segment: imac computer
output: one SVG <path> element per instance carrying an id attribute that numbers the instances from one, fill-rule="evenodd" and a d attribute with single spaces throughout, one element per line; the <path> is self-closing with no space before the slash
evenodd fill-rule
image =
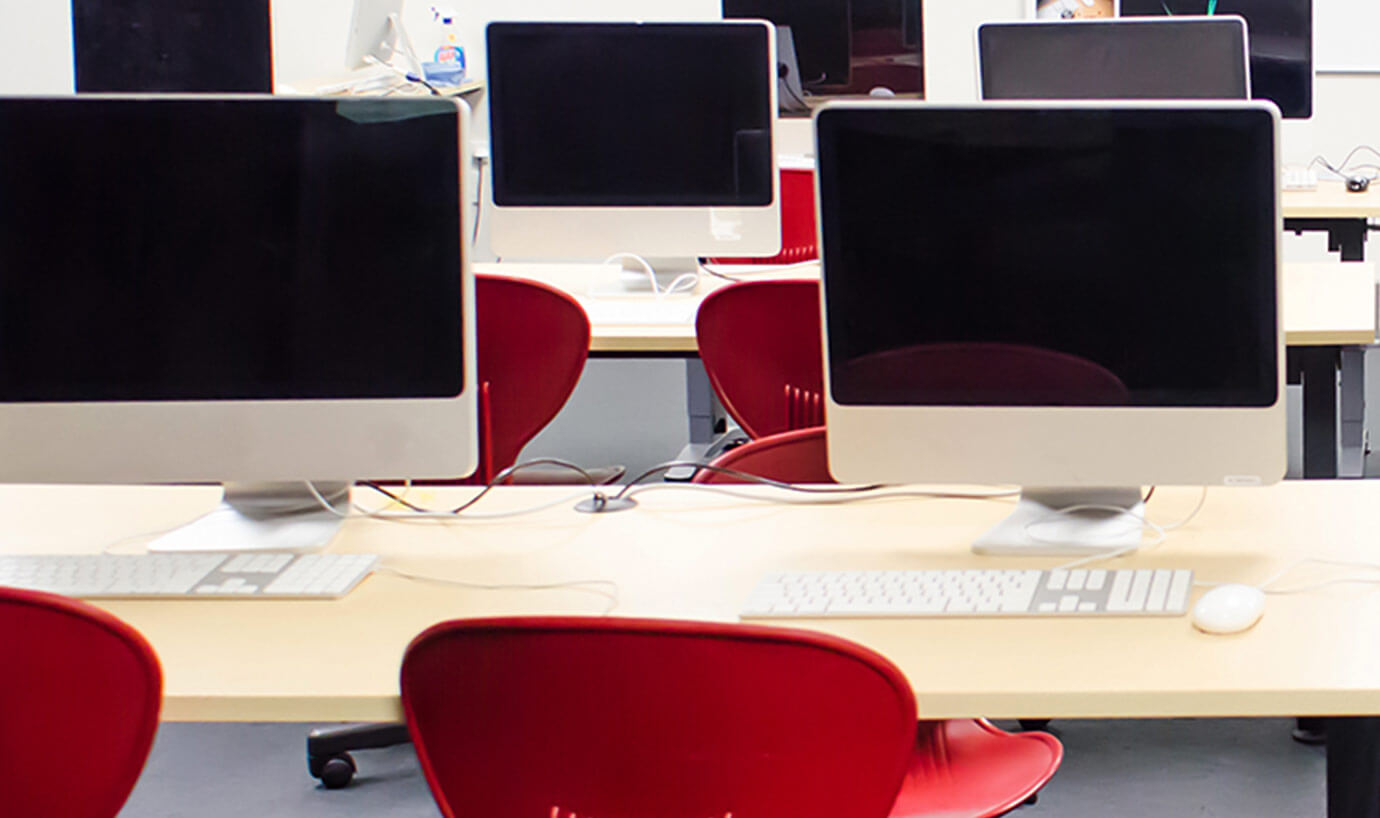
<path id="1" fill-rule="evenodd" d="M 474 322 L 461 186 L 468 140 L 465 104 L 440 98 L 326 100 L 272 97 L 79 97 L 0 100 L 0 481 L 36 483 L 225 482 L 227 505 L 171 536 L 165 547 L 216 550 L 247 548 L 299 549 L 325 543 L 340 519 L 322 506 L 305 481 L 341 508 L 356 478 L 464 476 L 476 463 Z"/>
<path id="2" fill-rule="evenodd" d="M 850 73 L 852 26 L 850 0 L 722 0 L 723 19 L 765 19 L 780 27 L 789 29 L 800 73 L 800 84 L 807 90 L 846 87 L 850 81 Z"/>
<path id="3" fill-rule="evenodd" d="M 1157 17 L 1210 14 L 1239 16 L 1245 19 L 1249 30 L 1250 57 L 1253 97 L 1273 101 L 1285 118 L 1308 118 L 1312 116 L 1313 74 L 1312 13 L 1313 0 L 1121 0 L 1119 13 L 1125 17 Z"/>
<path id="4" fill-rule="evenodd" d="M 1142 539 L 1143 485 L 1260 485 L 1280 480 L 1285 470 L 1284 359 L 1278 300 L 1277 108 L 1267 102 L 1182 102 L 995 102 L 968 106 L 841 103 L 816 112 L 830 470 L 842 482 L 1014 483 L 1024 489 L 1011 518 L 974 544 L 982 552 L 1048 554 L 1132 550 Z"/>
<path id="5" fill-rule="evenodd" d="M 355 0 L 352 11 L 349 33 L 347 40 L 344 67 L 350 71 L 372 66 L 391 64 L 398 55 L 403 56 L 411 70 L 422 76 L 422 60 L 414 46 L 402 20 L 403 0 Z"/>
<path id="6" fill-rule="evenodd" d="M 780 250 L 780 229 L 773 121 L 777 111 L 774 27 L 764 22 L 735 21 L 708 23 L 491 23 L 487 29 L 487 87 L 491 143 L 492 183 L 484 186 L 492 251 L 502 259 L 595 261 L 633 253 L 649 262 L 659 280 L 668 282 L 697 269 L 700 256 L 771 256 Z"/>
<path id="7" fill-rule="evenodd" d="M 72 0 L 71 11 L 76 92 L 173 92 L 272 93 L 273 81 L 270 9 L 268 0 L 230 3 L 225 0 L 179 0 L 175 2 L 150 2 L 146 0 Z"/>
<path id="8" fill-rule="evenodd" d="M 1224 17 L 1146 18 L 1073 21 L 1034 21 L 983 23 L 977 28 L 980 97 L 988 100 L 1055 99 L 1248 99 L 1250 86 L 1246 25 L 1240 17 Z"/>

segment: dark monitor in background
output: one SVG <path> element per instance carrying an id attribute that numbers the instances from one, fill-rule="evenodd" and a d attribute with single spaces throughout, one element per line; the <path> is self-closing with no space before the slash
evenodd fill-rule
<path id="1" fill-rule="evenodd" d="M 722 11 L 724 19 L 765 19 L 778 26 L 790 28 L 803 88 L 847 87 L 850 77 L 851 21 L 849 0 L 723 0 Z"/>
<path id="2" fill-rule="evenodd" d="M 148 92 L 271 93 L 273 89 L 269 0 L 72 0 L 73 46 L 77 92 Z"/>
<path id="3" fill-rule="evenodd" d="M 1122 515 L 1093 515 L 1121 533 L 1111 539 L 1053 543 L 1025 525 L 1056 509 L 1088 502 L 1137 508 L 1144 485 L 1253 485 L 1277 481 L 1285 471 L 1283 348 L 1278 316 L 1277 114 L 1273 106 L 1244 100 L 1203 102 L 1003 102 L 958 106 L 912 103 L 840 103 L 816 114 L 825 331 L 829 469 L 843 483 L 1017 483 L 1027 488 L 1015 525 L 981 543 L 985 550 L 1134 547 L 1141 539 L 1141 524 Z"/>
<path id="4" fill-rule="evenodd" d="M 722 0 L 723 17 L 762 19 L 791 28 L 804 88 L 813 96 L 865 95 L 879 86 L 896 93 L 918 96 L 923 93 L 922 27 L 922 0 Z"/>
<path id="5" fill-rule="evenodd" d="M 487 80 L 492 168 L 485 214 L 494 251 L 502 258 L 596 261 L 627 253 L 641 256 L 669 280 L 698 269 L 698 256 L 774 255 L 781 247 L 774 131 L 778 63 L 773 25 L 738 20 L 698 23 L 586 23 L 492 22 L 487 28 Z"/>
<path id="6" fill-rule="evenodd" d="M 1245 19 L 1248 27 L 1253 98 L 1273 100 L 1286 118 L 1309 118 L 1312 113 L 1313 59 L 1312 34 L 1312 0 L 1121 0 L 1120 15 L 1128 16 L 1202 15 L 1210 10 L 1217 15 L 1237 15 Z"/>
<path id="7" fill-rule="evenodd" d="M 1196 17 L 1192 18 L 984 23 L 977 28 L 981 97 L 988 100 L 1051 99 L 1247 99 L 1250 91 L 1245 22 L 1239 17 Z"/>

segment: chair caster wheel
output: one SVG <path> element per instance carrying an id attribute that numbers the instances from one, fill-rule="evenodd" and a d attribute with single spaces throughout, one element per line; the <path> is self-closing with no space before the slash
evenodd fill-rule
<path id="1" fill-rule="evenodd" d="M 326 789 L 340 789 L 349 785 L 357 769 L 355 762 L 349 753 L 342 753 L 325 760 L 322 764 L 317 776 Z"/>
<path id="2" fill-rule="evenodd" d="M 1021 728 L 1028 731 L 1035 730 L 1043 730 L 1047 728 L 1050 723 L 1051 719 L 1019 719 L 1018 721 Z"/>

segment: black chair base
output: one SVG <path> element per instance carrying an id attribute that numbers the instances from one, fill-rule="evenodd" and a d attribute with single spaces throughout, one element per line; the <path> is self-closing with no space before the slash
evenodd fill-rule
<path id="1" fill-rule="evenodd" d="M 357 768 L 350 751 L 394 746 L 411 742 L 406 725 L 393 723 L 378 724 L 366 723 L 311 729 L 307 738 L 307 761 L 310 774 L 321 781 L 326 789 L 339 789 L 349 785 Z"/>

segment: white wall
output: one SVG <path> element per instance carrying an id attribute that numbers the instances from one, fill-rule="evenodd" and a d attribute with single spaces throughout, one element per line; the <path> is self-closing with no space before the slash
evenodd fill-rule
<path id="1" fill-rule="evenodd" d="M 74 72 L 72 57 L 70 7 L 68 3 L 51 0 L 0 0 L 0 31 L 5 32 L 5 45 L 0 50 L 0 94 L 54 94 L 69 93 L 73 90 Z"/>
<path id="2" fill-rule="evenodd" d="M 73 87 L 70 4 L 61 0 L 0 0 L 0 30 L 6 33 L 6 45 L 0 52 L 0 94 L 35 94 L 72 93 Z M 483 26 L 493 19 L 612 20 L 719 19 L 721 0 L 438 0 L 457 11 L 471 66 L 477 66 L 476 75 L 483 76 Z M 344 69 L 344 52 L 354 0 L 273 0 L 272 5 L 273 42 L 276 83 L 283 84 L 341 73 Z M 403 19 L 420 41 L 430 20 L 429 0 L 405 0 Z M 553 76 L 553 86 L 561 80 Z"/>

